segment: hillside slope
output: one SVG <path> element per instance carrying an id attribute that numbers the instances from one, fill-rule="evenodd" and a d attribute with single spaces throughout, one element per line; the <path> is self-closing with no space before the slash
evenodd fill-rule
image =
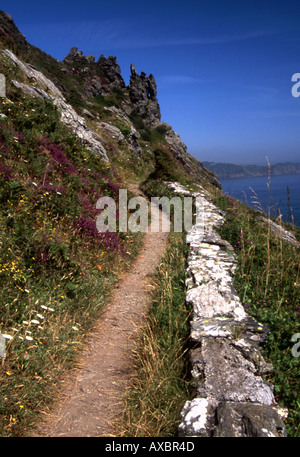
<path id="1" fill-rule="evenodd" d="M 51 95 L 62 99 L 64 103 L 71 106 L 78 116 L 83 118 L 88 127 L 99 136 L 110 162 L 117 166 L 118 160 L 122 162 L 120 169 L 124 169 L 124 159 L 126 155 L 126 169 L 134 178 L 143 169 L 142 175 L 137 179 L 141 182 L 147 180 L 152 173 L 161 177 L 181 179 L 185 178 L 200 182 L 206 182 L 215 186 L 220 186 L 215 176 L 196 159 L 186 152 L 186 148 L 179 136 L 169 125 L 160 123 L 160 109 L 158 104 L 156 83 L 153 75 L 146 76 L 143 72 L 139 75 L 132 64 L 129 87 L 126 87 L 115 57 L 106 57 L 101 55 L 97 62 L 94 56 L 85 56 L 76 48 L 72 48 L 64 60 L 60 62 L 28 43 L 15 25 L 12 18 L 0 11 L 0 50 L 10 50 L 1 55 L 1 72 L 6 76 L 7 93 L 15 92 L 16 87 L 28 96 L 38 96 L 21 85 L 12 84 L 11 79 L 27 85 L 46 89 Z M 16 60 L 13 55 L 22 63 L 27 65 L 27 71 Z M 45 88 L 45 78 L 51 81 L 52 87 L 47 82 Z M 43 73 L 40 78 L 36 71 Z"/>
<path id="2" fill-rule="evenodd" d="M 19 436 L 36 421 L 36 413 L 46 407 L 56 393 L 62 376 L 75 362 L 85 339 L 103 312 L 120 276 L 129 269 L 142 249 L 145 234 L 130 232 L 98 232 L 96 225 L 98 199 L 103 196 L 112 197 L 118 206 L 119 189 L 128 189 L 128 199 L 135 194 L 129 190 L 143 188 L 147 195 L 170 195 L 163 180 L 177 180 L 185 184 L 198 182 L 207 187 L 219 187 L 218 181 L 202 164 L 187 153 L 185 145 L 169 125 L 161 123 L 155 78 L 151 75 L 139 74 L 132 64 L 130 85 L 126 87 L 115 57 L 100 57 L 96 63 L 94 56 L 84 56 L 74 47 L 62 63 L 28 43 L 9 15 L 0 11 L 0 72 L 5 76 L 6 96 L 0 99 L 0 226 L 2 235 L 0 242 L 0 355 L 1 359 L 0 384 L 0 398 L 1 436 Z M 116 211 L 117 223 L 120 214 Z"/>
<path id="3" fill-rule="evenodd" d="M 279 400 L 283 399 L 290 412 L 290 428 L 293 434 L 299 433 L 298 358 L 291 356 L 291 337 L 299 332 L 299 276 L 298 243 L 290 245 L 273 233 L 271 223 L 260 220 L 261 215 L 222 193 L 220 185 L 215 175 L 188 153 L 179 135 L 167 124 L 161 122 L 156 83 L 153 75 L 139 74 L 132 64 L 129 86 L 125 84 L 115 56 L 85 56 L 74 46 L 61 63 L 28 43 L 8 14 L 0 12 L 0 72 L 6 79 L 6 96 L 0 99 L 0 282 L 2 292 L 0 298 L 0 419 L 2 436 L 23 436 L 25 428 L 34 426 L 37 412 L 45 411 L 55 396 L 62 377 L 74 364 L 95 324 L 103 314 L 120 277 L 131 270 L 139 254 L 143 255 L 146 236 L 141 232 L 110 231 L 99 233 L 96 226 L 97 202 L 100 197 L 110 197 L 116 202 L 115 215 L 118 223 L 120 218 L 119 191 L 127 188 L 129 198 L 143 192 L 148 196 L 174 196 L 174 191 L 165 181 L 175 181 L 183 186 L 188 195 L 201 185 L 209 200 L 214 199 L 225 220 L 219 231 L 225 242 L 223 255 L 228 256 L 228 241 L 237 255 L 238 263 L 235 272 L 235 280 L 241 300 L 256 319 L 269 326 L 272 334 L 267 351 L 274 364 L 275 389 Z M 142 410 L 137 409 L 138 420 L 146 417 L 142 394 L 146 394 L 158 407 L 167 406 L 173 414 L 171 427 L 174 434 L 174 414 L 180 406 L 178 399 L 186 395 L 183 358 L 186 353 L 186 328 L 191 310 L 186 305 L 186 262 L 190 252 L 200 252 L 197 243 L 187 249 L 184 233 L 169 236 L 168 254 L 161 264 L 156 277 L 157 287 L 152 311 L 156 313 L 149 340 L 153 346 L 156 336 L 158 352 L 148 350 L 143 362 L 155 362 L 158 369 L 153 370 L 154 387 L 139 382 L 141 390 L 135 390 L 135 396 L 142 400 Z M 174 396 L 174 378 L 182 392 L 169 403 L 164 390 L 170 381 L 170 393 Z M 219 262 L 216 256 L 208 261 L 208 273 L 212 273 Z M 151 414 L 150 418 L 165 418 L 166 414 L 159 409 L 159 414 Z M 234 340 L 238 340 L 244 328 L 236 328 Z M 210 250 L 219 249 L 209 235 Z M 200 287 L 208 285 L 200 270 Z M 162 370 L 163 363 L 168 363 L 168 370 Z M 211 224 L 209 212 L 203 210 Z"/>

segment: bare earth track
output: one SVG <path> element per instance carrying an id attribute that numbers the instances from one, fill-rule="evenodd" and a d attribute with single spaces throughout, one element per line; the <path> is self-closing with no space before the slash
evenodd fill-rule
<path id="1" fill-rule="evenodd" d="M 131 270 L 123 276 L 114 292 L 104 314 L 89 338 L 77 368 L 70 373 L 65 383 L 66 387 L 58 404 L 46 417 L 45 421 L 37 425 L 36 432 L 30 436 L 41 437 L 92 437 L 115 436 L 114 425 L 119 421 L 124 406 L 123 399 L 131 376 L 132 364 L 132 354 L 139 328 L 143 325 L 145 314 L 151 298 L 149 289 L 150 277 L 154 272 L 165 250 L 168 239 L 168 233 L 160 232 L 156 233 L 146 232 L 142 251 L 132 266 Z"/>

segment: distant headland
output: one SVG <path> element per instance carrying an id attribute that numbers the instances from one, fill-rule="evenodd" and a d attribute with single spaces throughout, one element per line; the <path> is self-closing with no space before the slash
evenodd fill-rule
<path id="1" fill-rule="evenodd" d="M 269 168 L 268 165 L 247 165 L 243 164 L 221 163 L 205 161 L 202 164 L 216 175 L 218 179 L 231 179 L 247 177 L 251 177 L 268 176 L 269 172 Z M 276 176 L 296 174 L 300 174 L 300 162 L 286 162 L 275 164 L 270 166 L 270 172 L 271 176 Z"/>

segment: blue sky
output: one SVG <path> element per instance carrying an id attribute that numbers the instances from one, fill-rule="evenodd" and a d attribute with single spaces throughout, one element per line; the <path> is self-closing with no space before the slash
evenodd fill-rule
<path id="1" fill-rule="evenodd" d="M 296 0 L 227 1 L 223 0 L 208 1 L 190 0 L 185 2 L 156 0 L 148 1 L 93 0 L 79 1 L 9 1 L 3 0 L 0 9 L 11 14 L 16 24 L 29 42 L 61 61 L 73 46 L 77 46 L 85 55 L 94 54 L 97 60 L 101 54 L 116 56 L 126 83 L 130 80 L 130 63 L 134 64 L 138 72 L 153 73 L 158 86 L 158 97 L 162 114 L 162 120 L 171 125 L 188 147 L 188 152 L 203 161 L 266 164 L 266 155 L 272 164 L 282 161 L 300 161 L 300 98 L 294 98 L 291 93 L 293 73 L 300 73 L 300 2 Z"/>

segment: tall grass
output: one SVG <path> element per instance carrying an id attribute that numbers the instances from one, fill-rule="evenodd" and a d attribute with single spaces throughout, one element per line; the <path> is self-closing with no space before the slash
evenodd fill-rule
<path id="1" fill-rule="evenodd" d="M 126 398 L 126 406 L 122 423 L 117 431 L 119 436 L 150 437 L 157 437 L 176 436 L 182 407 L 189 395 L 189 384 L 186 374 L 186 346 L 189 330 L 189 313 L 185 305 L 185 244 L 182 238 L 182 234 L 174 234 L 164 257 L 153 279 L 153 302 L 148 315 L 147 321 L 139 339 L 135 354 L 135 373 Z"/>
<path id="2" fill-rule="evenodd" d="M 264 224 L 258 219 L 259 213 L 231 197 L 223 195 L 215 199 L 216 205 L 227 212 L 224 224 L 219 230 L 223 238 L 227 239 L 235 249 L 238 259 L 238 266 L 234 278 L 234 284 L 242 300 L 247 312 L 255 318 L 269 327 L 270 335 L 263 349 L 264 355 L 273 366 L 273 371 L 267 375 L 267 379 L 274 385 L 276 401 L 289 409 L 289 414 L 286 424 L 289 436 L 300 436 L 299 421 L 300 415 L 299 358 L 293 356 L 292 349 L 292 337 L 300 331 L 299 317 L 300 313 L 300 296 L 299 292 L 300 278 L 299 248 L 285 242 L 279 238 L 271 231 L 270 224 Z M 295 227 L 288 227 L 299 240 L 300 230 Z M 275 222 L 282 224 L 279 220 Z"/>

